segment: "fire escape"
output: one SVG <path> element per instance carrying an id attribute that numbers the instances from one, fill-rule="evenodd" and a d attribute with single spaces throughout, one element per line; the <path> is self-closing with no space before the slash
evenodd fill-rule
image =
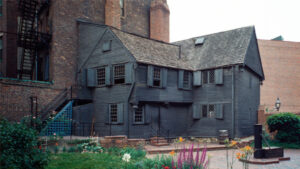
<path id="1" fill-rule="evenodd" d="M 19 70 L 19 79 L 33 80 L 35 71 L 36 64 L 38 53 L 39 48 L 45 47 L 49 47 L 49 45 L 51 38 L 50 34 L 38 32 L 38 26 L 37 22 L 39 18 L 38 16 L 41 11 L 48 7 L 50 3 L 50 0 L 19 0 L 19 9 L 21 17 L 19 28 L 18 37 L 18 46 L 23 48 L 23 50 L 21 58 L 21 62 Z"/>

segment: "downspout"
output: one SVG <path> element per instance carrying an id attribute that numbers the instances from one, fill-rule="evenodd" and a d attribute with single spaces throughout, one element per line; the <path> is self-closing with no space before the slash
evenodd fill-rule
<path id="1" fill-rule="evenodd" d="M 127 135 L 129 139 L 130 130 L 130 126 L 129 128 L 130 125 L 129 122 L 130 124 L 129 116 L 130 112 L 129 114 L 129 104 L 132 93 L 135 86 L 136 76 L 136 68 L 135 65 L 133 69 L 134 73 L 133 82 L 131 85 L 129 93 L 127 99 Z"/>
<path id="2" fill-rule="evenodd" d="M 235 136 L 235 66 L 232 66 L 232 128 L 231 135 L 233 139 Z"/>

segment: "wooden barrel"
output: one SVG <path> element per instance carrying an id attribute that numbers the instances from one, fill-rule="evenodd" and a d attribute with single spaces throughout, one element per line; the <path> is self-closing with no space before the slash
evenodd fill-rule
<path id="1" fill-rule="evenodd" d="M 219 139 L 219 144 L 225 144 L 225 140 L 228 139 L 229 133 L 228 135 L 228 130 L 219 130 L 219 137 L 218 141 Z"/>

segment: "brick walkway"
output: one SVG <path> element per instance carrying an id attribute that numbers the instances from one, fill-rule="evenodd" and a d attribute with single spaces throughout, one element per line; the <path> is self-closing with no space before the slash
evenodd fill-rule
<path id="1" fill-rule="evenodd" d="M 297 149 L 285 149 L 284 151 L 285 157 L 291 157 L 290 161 L 280 161 L 280 163 L 274 164 L 263 165 L 259 165 L 249 164 L 249 169 L 300 169 L 300 149 L 296 150 Z M 226 169 L 226 150 L 211 150 L 213 151 L 208 151 L 209 156 L 211 157 L 209 163 L 209 169 Z M 234 166 L 233 169 L 242 169 L 243 167 L 242 162 L 239 161 L 235 158 Z M 151 158 L 156 156 L 158 155 L 152 154 L 148 154 L 147 157 Z M 233 150 L 229 150 L 229 155 L 231 155 Z M 234 155 L 237 151 L 235 149 Z M 163 147 L 159 148 L 156 149 L 162 149 Z M 231 156 L 229 156 L 230 160 Z"/>

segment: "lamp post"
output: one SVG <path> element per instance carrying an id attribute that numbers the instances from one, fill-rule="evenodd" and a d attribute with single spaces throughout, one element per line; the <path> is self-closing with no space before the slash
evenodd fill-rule
<path id="1" fill-rule="evenodd" d="M 279 111 L 281 104 L 279 97 L 278 97 L 275 103 L 275 108 L 278 112 Z"/>

